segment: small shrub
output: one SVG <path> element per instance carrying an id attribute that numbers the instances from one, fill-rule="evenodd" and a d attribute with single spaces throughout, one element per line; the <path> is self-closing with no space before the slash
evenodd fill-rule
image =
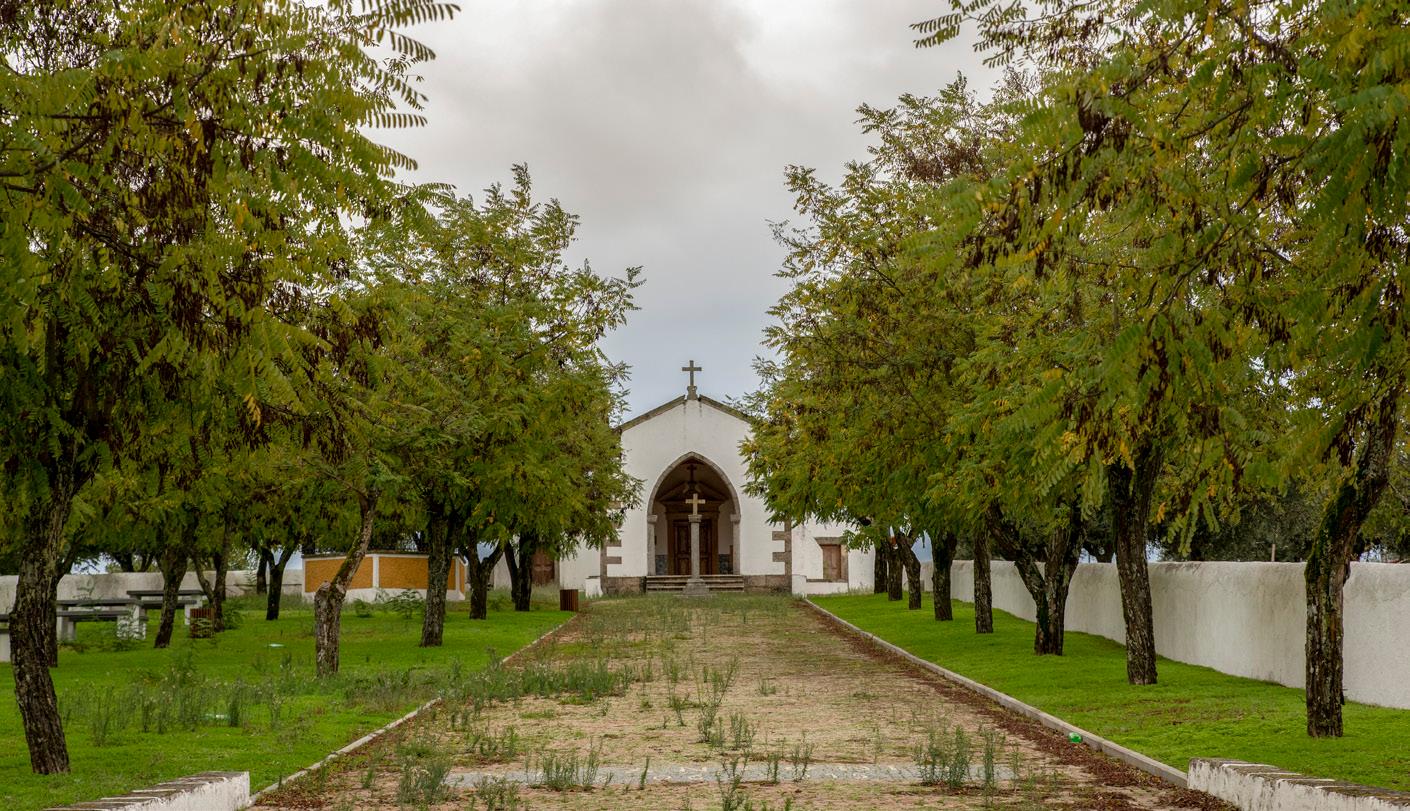
<path id="1" fill-rule="evenodd" d="M 593 740 L 586 756 L 581 758 L 577 752 L 561 753 L 548 750 L 539 755 L 535 769 L 530 772 L 535 773 L 534 784 L 556 791 L 565 791 L 575 789 L 590 789 L 596 784 L 600 763 L 600 745 Z"/>
<path id="2" fill-rule="evenodd" d="M 402 756 L 401 771 L 397 792 L 397 802 L 404 807 L 409 806 L 424 807 L 441 801 L 449 795 L 449 790 L 444 782 L 451 769 L 451 759 L 439 754 L 417 754 Z"/>
<path id="3" fill-rule="evenodd" d="M 407 589 L 392 595 L 384 593 L 378 595 L 377 602 L 393 613 L 405 620 L 411 621 L 425 612 L 425 600 L 419 593 L 413 590 Z"/>
<path id="4" fill-rule="evenodd" d="M 788 760 L 792 769 L 792 777 L 795 782 L 800 782 L 805 779 L 812 760 L 814 749 L 814 744 L 807 742 L 805 737 L 802 742 L 794 744 Z"/>
<path id="5" fill-rule="evenodd" d="M 520 811 L 527 808 L 520 796 L 520 785 L 505 778 L 491 778 L 483 775 L 477 781 L 468 811 L 503 811 Z"/>

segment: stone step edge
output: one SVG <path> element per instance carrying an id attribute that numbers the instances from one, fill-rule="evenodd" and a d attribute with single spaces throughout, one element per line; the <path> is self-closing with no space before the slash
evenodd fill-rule
<path id="1" fill-rule="evenodd" d="M 401 717 L 363 736 L 305 768 L 284 777 L 262 789 L 250 798 L 249 805 L 258 805 L 262 798 L 290 783 L 309 775 L 330 764 L 339 758 L 349 755 L 373 742 L 393 730 L 414 719 L 427 710 L 440 704 L 441 698 L 434 698 Z M 582 614 L 575 614 L 569 619 L 550 629 L 526 645 L 510 654 L 501 660 L 501 664 L 508 664 L 566 628 Z"/>
<path id="2" fill-rule="evenodd" d="M 802 601 L 822 616 L 855 635 L 949 681 L 985 697 L 1018 714 L 1034 720 L 1049 728 L 1068 735 L 1077 734 L 1085 745 L 1178 787 L 1189 788 L 1186 774 L 1173 767 L 1096 735 L 999 691 L 921 658 L 900 647 L 862 629 L 826 610 L 806 597 Z"/>
<path id="3" fill-rule="evenodd" d="M 163 782 L 147 788 L 135 790 L 124 795 L 51 807 L 48 811 L 173 811 L 237 811 L 247 807 L 250 802 L 250 781 L 248 772 L 209 771 Z"/>
<path id="4" fill-rule="evenodd" d="M 1398 809 L 1410 809 L 1410 792 L 1390 790 L 1323 778 L 1314 778 L 1269 765 L 1226 759 L 1196 758 L 1191 761 L 1189 769 L 1189 787 L 1204 792 L 1249 811 L 1274 808 L 1289 811 L 1394 811 Z"/>

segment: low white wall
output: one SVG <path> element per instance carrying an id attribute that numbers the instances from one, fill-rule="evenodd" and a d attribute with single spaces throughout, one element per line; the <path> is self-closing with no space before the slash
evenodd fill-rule
<path id="1" fill-rule="evenodd" d="M 1210 667 L 1223 672 L 1300 688 L 1304 685 L 1305 597 L 1302 563 L 1235 562 L 1171 563 L 1150 564 L 1153 610 L 1157 652 L 1170 659 Z M 1410 709 L 1410 564 L 1355 563 L 1345 590 L 1345 691 L 1352 701 Z M 1066 628 L 1124 642 L 1124 626 L 1115 564 L 1084 563 L 1077 567 L 1067 603 Z M 1033 602 L 1011 562 L 994 561 L 992 569 L 994 607 L 1031 621 L 1035 616 Z M 952 569 L 952 596 L 965 602 L 973 599 L 973 570 L 971 561 L 956 561 Z"/>
<path id="2" fill-rule="evenodd" d="M 159 572 L 131 573 L 66 574 L 60 581 L 57 595 L 59 599 L 95 598 L 103 599 L 127 597 L 127 590 L 156 590 L 162 588 L 163 578 Z M 236 570 L 227 572 L 226 582 L 228 596 L 239 596 L 254 589 L 255 574 L 251 571 Z M 18 577 L 0 575 L 0 613 L 8 613 L 13 607 Z M 285 594 L 293 595 L 302 593 L 303 574 L 301 570 L 286 569 L 280 590 Z M 189 572 L 183 577 L 181 588 L 187 590 L 198 590 L 200 586 L 195 574 Z M 213 572 L 207 572 L 208 578 L 213 577 Z"/>

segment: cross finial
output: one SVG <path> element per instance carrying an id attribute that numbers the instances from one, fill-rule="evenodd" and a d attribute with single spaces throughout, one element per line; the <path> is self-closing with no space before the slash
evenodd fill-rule
<path id="1" fill-rule="evenodd" d="M 688 399 L 697 399 L 697 389 L 695 383 L 695 373 L 699 371 L 703 371 L 703 368 L 696 365 L 692 358 L 687 367 L 681 367 L 681 371 L 689 372 L 688 394 L 687 395 Z"/>
<path id="2" fill-rule="evenodd" d="M 700 498 L 698 494 L 692 493 L 690 498 L 686 499 L 684 502 L 692 507 L 691 516 L 699 516 L 699 507 L 707 503 L 704 499 Z"/>

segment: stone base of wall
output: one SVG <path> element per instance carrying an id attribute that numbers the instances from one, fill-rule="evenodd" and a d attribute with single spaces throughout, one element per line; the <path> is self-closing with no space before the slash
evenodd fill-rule
<path id="1" fill-rule="evenodd" d="M 788 593 L 791 589 L 791 578 L 785 574 L 776 575 L 743 575 L 744 591 L 752 593 Z"/>
<path id="2" fill-rule="evenodd" d="M 601 577 L 602 592 L 609 596 L 618 596 L 644 593 L 645 588 L 645 582 L 643 577 L 619 576 Z"/>
<path id="3" fill-rule="evenodd" d="M 1311 778 L 1267 765 L 1228 760 L 1196 758 L 1190 762 L 1188 774 L 1188 787 L 1220 798 L 1245 811 L 1399 811 L 1410 809 L 1410 793 L 1369 787 L 1327 779 Z"/>
<path id="4" fill-rule="evenodd" d="M 125 795 L 53 808 L 49 811 L 102 811 L 108 809 L 126 811 L 238 811 L 248 806 L 251 801 L 248 772 L 206 772 L 156 785 L 150 788 L 138 790 Z"/>

